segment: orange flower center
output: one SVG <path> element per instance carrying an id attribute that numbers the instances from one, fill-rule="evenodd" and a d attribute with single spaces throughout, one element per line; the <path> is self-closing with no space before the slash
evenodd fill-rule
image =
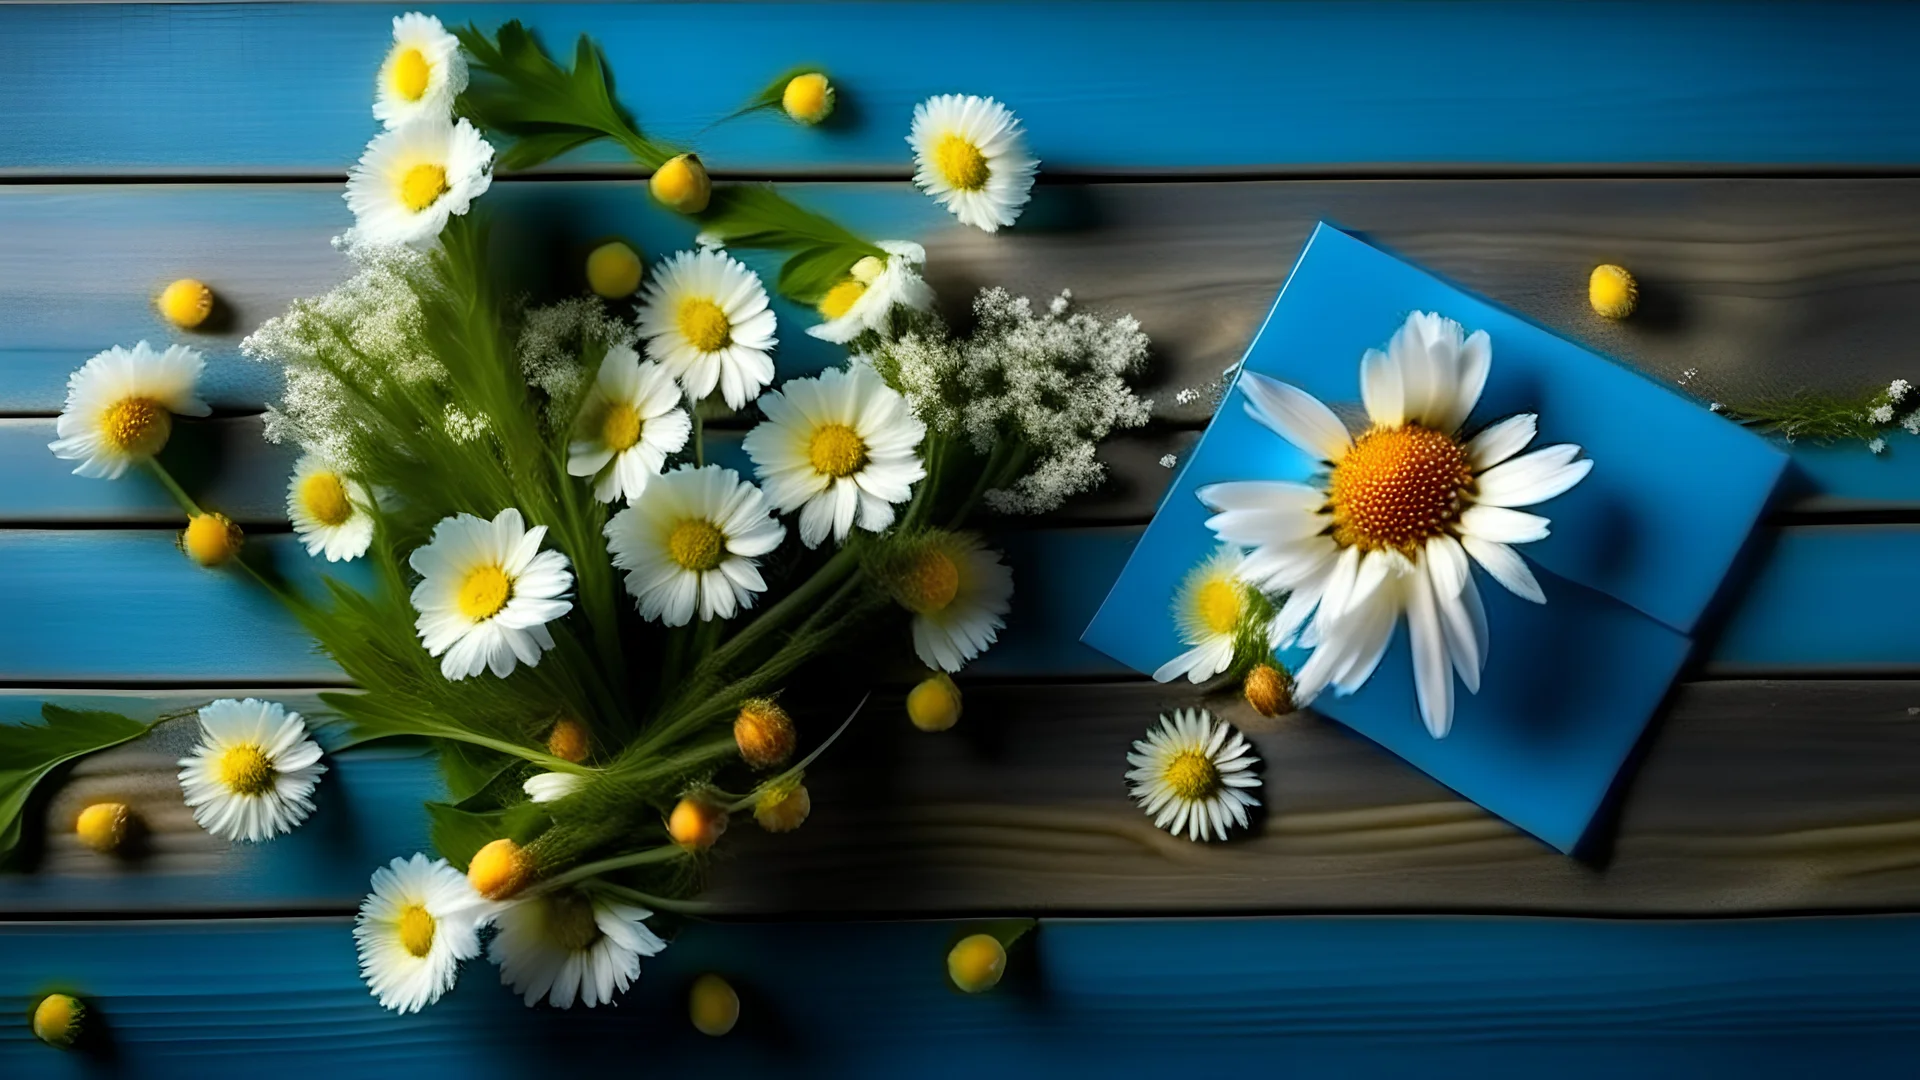
<path id="1" fill-rule="evenodd" d="M 1369 550 L 1390 549 L 1410 552 L 1441 533 L 1459 517 L 1463 494 L 1473 479 L 1464 448 L 1448 435 L 1412 423 L 1396 428 L 1376 428 L 1361 436 L 1332 471 L 1329 494 L 1337 543 Z"/>

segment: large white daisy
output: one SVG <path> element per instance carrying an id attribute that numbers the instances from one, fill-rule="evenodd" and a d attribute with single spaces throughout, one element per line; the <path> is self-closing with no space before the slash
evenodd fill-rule
<path id="1" fill-rule="evenodd" d="M 559 890 L 512 904 L 494 916 L 498 931 L 488 948 L 489 958 L 500 967 L 502 983 L 512 988 L 530 1007 L 543 997 L 551 1007 L 570 1008 L 576 1000 L 590 1008 L 613 1001 L 615 993 L 624 992 L 640 974 L 640 958 L 658 955 L 666 944 L 643 923 L 653 913 L 599 893 Z"/>
<path id="2" fill-rule="evenodd" d="M 573 605 L 566 595 L 573 582 L 567 558 L 559 552 L 539 550 L 547 531 L 546 526 L 526 527 L 518 509 L 508 508 L 490 521 L 465 513 L 438 522 L 429 543 L 413 551 L 408 563 L 422 578 L 410 598 L 419 615 L 415 627 L 430 655 L 442 658 L 442 676 L 454 681 L 491 669 L 496 676 L 507 677 L 519 661 L 537 667 L 541 652 L 555 646 L 546 624 L 566 614 Z"/>
<path id="3" fill-rule="evenodd" d="M 756 560 L 779 546 L 786 530 L 772 515 L 764 493 L 732 470 L 710 465 L 699 468 L 682 466 L 654 480 L 645 499 L 618 512 L 604 527 L 614 565 L 626 571 L 625 584 L 643 618 L 681 626 L 694 619 L 732 618 L 736 611 L 751 608 L 757 594 L 767 590 Z"/>
<path id="4" fill-rule="evenodd" d="M 1014 585 L 1011 570 L 1002 562 L 998 553 L 986 548 L 972 534 L 934 533 L 904 541 L 890 559 L 882 577 L 896 601 L 913 614 L 911 631 L 916 654 L 927 666 L 954 673 L 994 643 L 1008 613 Z"/>
<path id="5" fill-rule="evenodd" d="M 865 363 L 855 363 L 850 370 L 831 369 L 817 377 L 789 379 L 780 390 L 763 394 L 758 403 L 768 419 L 748 433 L 742 445 L 753 461 L 768 498 L 783 514 L 799 510 L 800 537 L 807 548 L 815 547 L 829 535 L 843 543 L 855 525 L 870 532 L 882 532 L 894 522 L 894 505 L 909 500 L 912 486 L 927 475 L 915 451 L 925 436 L 925 424 L 914 416 L 906 400 Z"/>
<path id="6" fill-rule="evenodd" d="M 480 954 L 478 927 L 489 906 L 461 873 L 446 862 L 415 853 L 410 859 L 397 858 L 371 875 L 372 891 L 361 904 L 353 931 L 359 958 L 360 974 L 382 1006 L 403 1014 L 415 1012 L 439 1000 L 455 983 L 459 962 Z"/>
<path id="7" fill-rule="evenodd" d="M 113 479 L 122 475 L 131 463 L 150 459 L 164 447 L 171 433 L 172 415 L 207 416 L 211 408 L 196 396 L 196 382 L 205 365 L 201 352 L 178 344 L 158 353 L 142 340 L 131 349 L 116 346 L 95 355 L 70 375 L 65 405 L 56 423 L 57 439 L 48 446 L 58 458 L 80 462 L 73 473 L 85 477 Z"/>
<path id="8" fill-rule="evenodd" d="M 490 184 L 494 150 L 466 119 L 454 121 L 445 116 L 425 116 L 375 136 L 357 164 L 350 169 L 344 197 L 357 221 L 348 234 L 350 241 L 384 245 L 428 246 L 437 238 L 451 216 L 467 214 L 473 200 L 485 192 Z"/>
<path id="9" fill-rule="evenodd" d="M 329 562 L 349 561 L 363 555 L 370 545 L 374 530 L 370 495 L 363 485 L 329 466 L 316 455 L 306 454 L 296 464 L 288 487 L 287 508 L 294 530 L 310 556 L 324 555 Z"/>
<path id="10" fill-rule="evenodd" d="M 198 710 L 201 738 L 190 756 L 180 760 L 179 782 L 197 823 L 209 833 L 230 840 L 260 841 L 292 830 L 313 812 L 312 793 L 326 767 L 320 764 L 321 749 L 309 736 L 301 716 L 277 703 L 251 699 L 219 699 Z"/>
<path id="11" fill-rule="evenodd" d="M 992 98 L 953 94 L 936 96 L 915 107 L 909 139 L 916 160 L 915 183 L 967 225 L 991 232 L 1013 224 L 1028 200 L 1039 162 L 1027 151 L 1024 130 L 1011 111 Z"/>
<path id="12" fill-rule="evenodd" d="M 373 114 L 390 129 L 420 118 L 444 118 L 450 115 L 455 98 L 468 86 L 468 64 L 456 38 L 444 29 L 438 18 L 415 12 L 393 18 L 393 44 L 379 70 Z"/>
<path id="13" fill-rule="evenodd" d="M 1184 675 L 1198 685 L 1232 666 L 1241 623 L 1254 599 L 1250 587 L 1240 576 L 1245 557 L 1238 547 L 1222 544 L 1209 558 L 1189 572 L 1174 600 L 1174 617 L 1183 643 L 1192 647 L 1160 667 L 1153 676 L 1156 681 L 1167 682 Z"/>
<path id="14" fill-rule="evenodd" d="M 1162 716 L 1160 726 L 1135 743 L 1126 760 L 1135 767 L 1126 774 L 1132 796 L 1154 820 L 1154 826 L 1196 841 L 1225 840 L 1231 825 L 1248 826 L 1247 808 L 1260 803 L 1249 791 L 1262 785 L 1252 768 L 1258 763 L 1246 738 L 1203 710 L 1177 710 L 1172 717 Z"/>
<path id="15" fill-rule="evenodd" d="M 775 318 L 759 276 L 722 250 L 681 251 L 658 265 L 646 284 L 639 319 L 639 332 L 647 341 L 647 354 L 674 375 L 691 401 L 703 400 L 718 387 L 728 408 L 740 409 L 774 378 L 774 367 L 769 351 L 775 346 Z"/>
<path id="16" fill-rule="evenodd" d="M 688 414 L 678 407 L 681 396 L 672 376 L 658 363 L 642 363 L 631 346 L 614 345 L 607 351 L 575 421 L 566 468 L 571 476 L 594 477 L 594 494 L 601 502 L 638 501 L 651 479 L 661 472 L 667 457 L 685 447 L 692 427 Z"/>
<path id="17" fill-rule="evenodd" d="M 934 293 L 921 276 L 919 268 L 927 261 L 923 246 L 906 241 L 881 241 L 876 245 L 888 254 L 884 260 L 870 255 L 854 264 L 847 278 L 834 285 L 821 299 L 816 307 L 826 321 L 807 328 L 808 335 L 841 345 L 866 332 L 888 333 L 891 310 L 897 306 L 917 311 L 930 310 L 934 300 Z"/>
<path id="18" fill-rule="evenodd" d="M 1298 388 L 1249 372 L 1242 380 L 1251 417 L 1327 465 L 1328 473 L 1315 484 L 1257 481 L 1212 484 L 1197 494 L 1216 514 L 1207 523 L 1221 540 L 1252 548 L 1241 573 L 1266 589 L 1291 593 L 1274 622 L 1281 644 L 1295 638 L 1316 650 L 1299 673 L 1295 697 L 1303 707 L 1329 685 L 1342 695 L 1358 689 L 1376 668 L 1403 613 L 1409 627 L 1417 695 L 1423 720 L 1434 738 L 1447 735 L 1453 715 L 1453 672 L 1476 693 L 1489 646 L 1485 615 L 1470 565 L 1477 563 L 1506 589 L 1539 604 L 1546 600 L 1534 576 L 1512 546 L 1546 538 L 1549 519 L 1515 509 L 1549 500 L 1579 483 L 1592 467 L 1574 444 L 1555 445 L 1519 455 L 1536 434 L 1537 416 L 1519 413 L 1464 439 L 1460 430 L 1481 396 L 1491 365 L 1491 340 L 1483 330 L 1466 337 L 1460 324 L 1431 313 L 1413 313 L 1382 352 L 1370 349 L 1361 361 L 1359 383 L 1371 426 L 1356 438 L 1326 405 Z"/>

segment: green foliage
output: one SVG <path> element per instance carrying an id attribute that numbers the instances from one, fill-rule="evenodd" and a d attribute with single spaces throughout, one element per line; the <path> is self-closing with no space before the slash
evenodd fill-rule
<path id="1" fill-rule="evenodd" d="M 867 256 L 886 257 L 883 251 L 828 218 L 801 207 L 777 193 L 770 185 L 739 184 L 717 189 L 709 208 L 700 217 L 703 233 L 715 237 L 728 247 L 787 251 L 791 253 L 778 274 L 775 289 L 794 300 L 812 304 L 845 277 L 854 263 Z"/>
<path id="2" fill-rule="evenodd" d="M 1875 422 L 1871 415 L 1875 408 L 1891 404 L 1884 390 L 1872 395 L 1844 396 L 1808 391 L 1744 402 L 1722 404 L 1719 411 L 1730 419 L 1759 431 L 1780 435 L 1790 442 L 1805 441 L 1823 445 L 1839 441 L 1856 439 L 1870 444 L 1885 433 L 1886 426 Z"/>
<path id="3" fill-rule="evenodd" d="M 824 73 L 818 65 L 798 65 L 784 70 L 739 108 L 717 121 L 712 126 L 758 111 L 782 106 L 786 87 L 791 80 L 803 74 Z"/>
<path id="4" fill-rule="evenodd" d="M 64 763 L 126 742 L 145 733 L 149 725 L 112 712 L 72 710 L 48 703 L 42 705 L 42 725 L 0 725 L 0 862 L 4 862 L 18 845 L 23 835 L 22 815 L 35 786 L 53 770 Z"/>
<path id="5" fill-rule="evenodd" d="M 614 140 L 641 164 L 656 169 L 679 151 L 644 136 L 616 101 L 597 47 L 585 34 L 577 42 L 572 70 L 563 70 L 517 20 L 504 23 L 492 38 L 472 25 L 453 31 L 472 59 L 473 78 L 458 102 L 458 110 L 482 127 L 515 136 L 517 141 L 500 156 L 498 166 L 508 170 L 524 169 L 605 137 Z"/>

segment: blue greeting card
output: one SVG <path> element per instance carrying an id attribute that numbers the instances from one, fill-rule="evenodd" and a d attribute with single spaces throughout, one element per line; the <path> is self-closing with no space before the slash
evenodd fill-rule
<path id="1" fill-rule="evenodd" d="M 1313 708 L 1363 733 L 1463 795 L 1565 852 L 1575 848 L 1687 656 L 1693 631 L 1751 531 L 1787 461 L 1767 442 L 1643 377 L 1323 223 L 1313 234 L 1246 357 L 1242 368 L 1290 383 L 1337 407 L 1359 401 L 1359 360 L 1368 348 L 1383 348 L 1411 311 L 1434 311 L 1492 337 L 1492 373 L 1467 429 L 1522 411 L 1540 414 L 1539 445 L 1575 442 L 1595 464 L 1583 483 L 1534 510 L 1552 518 L 1552 536 L 1522 548 L 1549 601 L 1539 606 L 1516 597 L 1475 570 L 1487 610 L 1491 646 L 1478 695 L 1458 690 L 1451 734 L 1431 738 L 1419 716 L 1404 624 L 1372 679 L 1350 697 L 1323 694 Z M 1082 640 L 1144 674 L 1183 651 L 1170 609 L 1181 580 L 1215 545 L 1197 489 L 1230 480 L 1309 480 L 1320 465 L 1246 415 L 1243 389 L 1235 382 Z M 1290 649 L 1281 658 L 1296 671 L 1308 653 Z"/>

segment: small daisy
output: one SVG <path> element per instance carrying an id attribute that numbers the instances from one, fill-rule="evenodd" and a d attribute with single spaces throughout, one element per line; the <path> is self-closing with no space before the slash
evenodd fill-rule
<path id="1" fill-rule="evenodd" d="M 806 329 L 809 336 L 843 345 L 866 331 L 885 334 L 889 330 L 890 314 L 895 305 L 922 312 L 930 309 L 935 298 L 932 289 L 922 279 L 919 268 L 927 261 L 922 245 L 901 241 L 881 241 L 876 245 L 888 254 L 885 260 L 870 255 L 856 262 L 845 279 L 828 290 L 816 307 L 827 321 Z"/>
<path id="2" fill-rule="evenodd" d="M 553 802 L 566 797 L 586 786 L 589 778 L 577 773 L 547 772 L 534 775 L 524 781 L 522 787 L 529 800 L 535 803 Z"/>
<path id="3" fill-rule="evenodd" d="M 408 563 L 422 578 L 410 597 L 419 614 L 415 627 L 430 655 L 443 657 L 441 672 L 449 681 L 465 678 L 489 669 L 503 679 L 515 669 L 516 660 L 537 667 L 541 652 L 555 646 L 546 624 L 566 614 L 573 605 L 565 595 L 574 581 L 564 554 L 539 549 L 548 529 L 543 525 L 527 529 L 519 510 L 511 508 L 501 511 L 491 522 L 467 513 L 440 520 L 429 543 L 413 551 Z"/>
<path id="4" fill-rule="evenodd" d="M 1249 586 L 1239 576 L 1245 557 L 1239 548 L 1222 544 L 1211 557 L 1190 571 L 1175 597 L 1173 612 L 1183 643 L 1192 647 L 1160 667 L 1153 676 L 1156 681 L 1167 682 L 1184 675 L 1198 685 L 1232 666 L 1239 630 L 1253 599 Z"/>
<path id="5" fill-rule="evenodd" d="M 618 512 L 604 528 L 615 567 L 627 571 L 625 584 L 643 618 L 675 626 L 687 625 L 697 614 L 700 619 L 726 618 L 752 606 L 755 596 L 768 588 L 758 569 L 757 559 L 779 547 L 786 530 L 772 515 L 764 493 L 729 469 L 711 465 L 700 468 L 683 466 L 654 480 L 645 499 Z"/>
<path id="6" fill-rule="evenodd" d="M 912 634 L 916 655 L 930 667 L 953 673 L 994 643 L 1010 606 L 1013 584 L 1011 571 L 994 551 L 984 548 L 975 537 L 967 534 L 935 533 L 903 542 L 882 575 L 897 602 L 913 613 Z"/>
<path id="7" fill-rule="evenodd" d="M 594 478 L 594 494 L 601 502 L 638 501 L 651 479 L 660 473 L 667 457 L 685 447 L 692 427 L 687 412 L 677 407 L 681 398 L 672 376 L 659 364 L 642 362 L 630 346 L 615 345 L 609 349 L 576 417 L 566 465 L 569 475 Z"/>
<path id="8" fill-rule="evenodd" d="M 179 781 L 197 823 L 212 835 L 231 840 L 260 841 L 291 830 L 312 814 L 312 793 L 326 767 L 320 764 L 321 750 L 309 736 L 301 716 L 277 704 L 250 698 L 243 701 L 220 699 L 198 710 L 202 738 L 190 757 L 180 759 Z"/>
<path id="9" fill-rule="evenodd" d="M 895 521 L 894 505 L 909 500 L 912 486 L 927 475 L 914 450 L 925 437 L 926 426 L 913 415 L 905 399 L 866 364 L 856 363 L 848 370 L 831 369 L 817 377 L 789 379 L 780 391 L 767 392 L 757 403 L 768 419 L 748 433 L 743 443 L 769 499 L 783 514 L 798 511 L 801 541 L 812 549 L 830 534 L 843 543 L 856 523 L 869 532 L 882 532 Z"/>
<path id="10" fill-rule="evenodd" d="M 446 32 L 437 18 L 419 13 L 411 13 L 393 18 L 393 44 L 378 73 L 374 116 L 390 129 L 421 118 L 441 119 L 450 116 L 454 100 L 468 84 L 468 64 L 455 36 Z"/>
<path id="11" fill-rule="evenodd" d="M 451 215 L 463 215 L 490 184 L 494 150 L 465 118 L 455 121 L 443 116 L 418 119 L 376 136 L 350 171 L 344 197 L 357 220 L 348 241 L 385 245 L 427 246 L 439 236 Z"/>
<path id="12" fill-rule="evenodd" d="M 1261 779 L 1250 770 L 1258 763 L 1246 738 L 1203 710 L 1177 710 L 1172 717 L 1162 716 L 1160 728 L 1150 730 L 1146 739 L 1135 742 L 1126 760 L 1135 767 L 1125 775 L 1131 783 L 1131 795 L 1154 820 L 1154 826 L 1196 841 L 1225 840 L 1231 825 L 1248 826 L 1247 807 L 1261 805 L 1248 790 L 1261 786 Z"/>
<path id="13" fill-rule="evenodd" d="M 647 355 L 673 373 L 692 402 L 704 399 L 718 387 L 728 408 L 740 409 L 774 378 L 774 366 L 769 352 L 775 345 L 775 317 L 759 277 L 724 251 L 707 248 L 674 254 L 658 266 L 647 282 L 639 318 L 639 332 L 647 341 Z"/>
<path id="14" fill-rule="evenodd" d="M 991 233 L 1014 223 L 1028 199 L 1039 162 L 1027 152 L 1024 130 L 1010 110 L 990 97 L 938 95 L 915 107 L 909 141 L 916 163 L 915 183 L 964 223 Z"/>
<path id="15" fill-rule="evenodd" d="M 354 560 L 366 552 L 372 540 L 374 524 L 370 509 L 372 501 L 365 487 L 344 474 L 330 468 L 317 456 L 308 453 L 297 462 L 288 488 L 287 509 L 296 534 L 304 544 L 310 556 L 324 555 L 329 562 Z"/>
<path id="16" fill-rule="evenodd" d="M 460 872 L 446 862 L 415 853 L 410 859 L 394 858 L 389 866 L 376 869 L 371 878 L 372 891 L 361 904 L 353 932 L 359 956 L 360 974 L 382 1006 L 403 1014 L 416 1012 L 440 999 L 455 983 L 459 962 L 480 954 L 478 926 L 488 906 Z"/>
<path id="17" fill-rule="evenodd" d="M 501 968 L 501 982 L 520 994 L 529 1007 L 544 997 L 550 1006 L 569 1009 L 577 1000 L 589 1008 L 612 1002 L 616 993 L 625 991 L 640 974 L 640 957 L 658 955 L 666 944 L 643 924 L 652 912 L 599 895 L 563 890 L 534 897 L 505 908 L 494 918 L 498 931 L 488 948 L 489 959 Z"/>
<path id="18" fill-rule="evenodd" d="M 164 447 L 171 433 L 172 415 L 207 416 L 210 407 L 195 395 L 196 381 L 205 365 L 200 351 L 177 344 L 157 353 L 143 340 L 130 350 L 117 346 L 97 354 L 69 376 L 66 404 L 56 423 L 57 440 L 48 445 L 57 458 L 79 461 L 73 473 L 84 477 L 114 479 L 122 475 L 130 464 L 150 459 Z"/>

